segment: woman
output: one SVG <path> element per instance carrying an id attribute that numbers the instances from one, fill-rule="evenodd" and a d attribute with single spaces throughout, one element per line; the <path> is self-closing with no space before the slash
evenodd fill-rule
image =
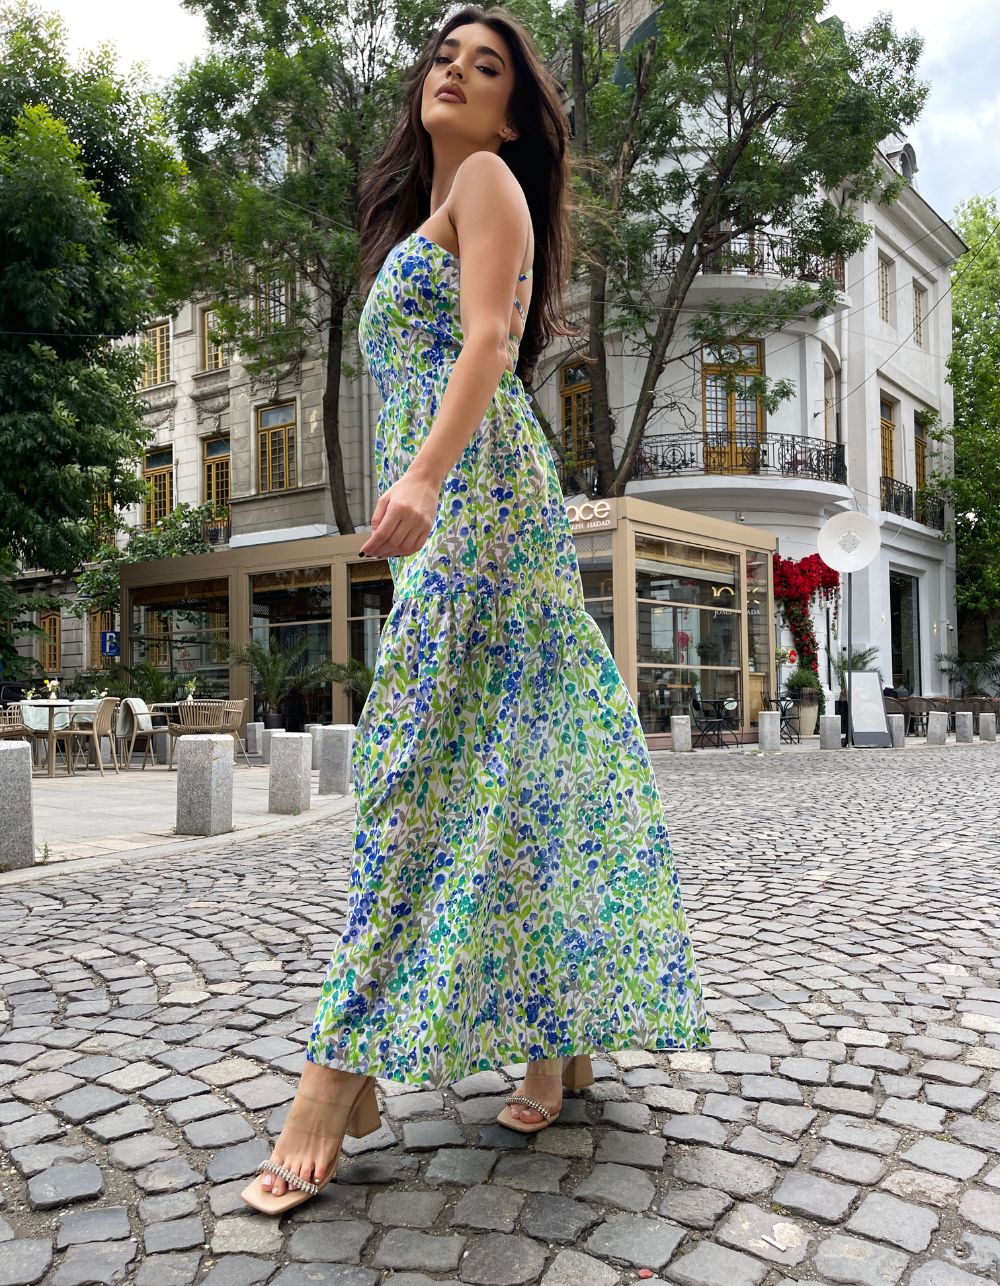
<path id="1" fill-rule="evenodd" d="M 648 753 L 632 702 L 597 626 L 588 615 L 557 471 L 522 384 L 560 324 L 560 292 L 566 273 L 566 123 L 553 85 L 521 28 L 500 10 L 464 9 L 449 20 L 415 66 L 402 119 L 363 188 L 362 252 L 373 283 L 361 320 L 361 343 L 384 400 L 376 441 L 381 495 L 362 554 L 390 560 L 395 590 L 355 746 L 356 854 L 347 926 L 324 987 L 298 1092 L 274 1153 L 243 1197 L 261 1210 L 281 1212 L 332 1178 L 342 1137 L 379 1128 L 374 1076 L 441 1088 L 472 1072 L 528 1060 L 524 1083 L 499 1118 L 514 1129 L 537 1131 L 558 1117 L 563 1087 L 590 1084 L 589 1052 L 633 1048 L 679 1049 L 709 1043 L 700 990 Z"/>

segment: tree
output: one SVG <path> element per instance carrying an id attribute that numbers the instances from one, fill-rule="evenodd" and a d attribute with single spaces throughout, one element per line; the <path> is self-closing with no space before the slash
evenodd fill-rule
<path id="1" fill-rule="evenodd" d="M 361 172 L 377 151 L 396 114 L 398 70 L 411 60 L 439 15 L 439 0 L 402 0 L 379 6 L 364 0 L 253 0 L 236 7 L 227 0 L 184 0 L 187 7 L 205 15 L 212 49 L 169 87 L 170 109 L 190 177 L 180 209 L 182 232 L 174 262 L 177 281 L 219 300 L 220 337 L 238 348 L 250 371 L 286 370 L 310 350 L 326 356 L 326 376 L 321 410 L 334 514 L 341 534 L 355 531 L 346 494 L 340 438 L 340 383 L 358 289 L 357 186 Z"/>
<path id="2" fill-rule="evenodd" d="M 987 647 L 1000 617 L 1000 383 L 997 378 L 1000 363 L 1000 212 L 995 198 L 974 198 L 957 206 L 954 225 L 972 251 L 955 265 L 952 276 L 953 350 L 949 360 L 949 379 L 954 391 L 954 424 L 938 426 L 930 435 L 941 443 L 950 438 L 953 445 L 953 476 L 936 467 L 926 490 L 954 506 L 954 524 L 950 534 L 956 545 L 956 594 L 960 633 L 977 652 Z"/>
<path id="3" fill-rule="evenodd" d="M 97 540 L 95 509 L 116 511 L 143 498 L 135 465 L 146 437 L 136 392 L 142 359 L 134 347 L 113 342 L 138 331 L 156 286 L 155 254 L 168 232 L 170 193 L 176 173 L 153 100 L 130 78 L 117 77 L 110 48 L 85 56 L 76 68 L 68 61 L 63 23 L 24 3 L 0 9 L 0 459 L 0 545 L 22 564 L 67 574 L 92 554 Z"/>
<path id="4" fill-rule="evenodd" d="M 125 547 L 107 546 L 102 550 L 103 557 L 93 565 L 83 569 L 77 577 L 78 595 L 71 608 L 74 615 L 81 617 L 88 612 L 117 612 L 120 604 L 120 570 L 123 564 L 211 552 L 213 547 L 204 538 L 204 526 L 215 518 L 214 501 L 195 507 L 182 503 L 148 530 L 133 533 Z"/>
<path id="5" fill-rule="evenodd" d="M 847 32 L 836 19 L 819 22 L 823 0 L 666 0 L 618 52 L 619 6 L 610 0 L 576 0 L 559 10 L 548 0 L 515 0 L 570 92 L 578 201 L 579 281 L 587 293 L 579 351 L 590 360 L 597 493 L 623 495 L 645 433 L 656 416 L 673 403 L 660 381 L 668 364 L 689 360 L 711 345 L 738 396 L 758 399 L 771 409 L 794 392 L 790 383 L 741 378 L 745 360 L 727 361 L 726 342 L 771 334 L 804 312 L 821 317 L 835 302 L 838 287 L 822 268 L 834 256 L 845 258 L 865 245 L 870 229 L 857 218 L 856 203 L 876 195 L 888 203 L 897 196 L 902 180 L 886 183 L 876 160 L 877 144 L 914 121 L 928 91 L 913 77 L 922 42 L 915 36 L 898 37 L 883 15 L 861 32 Z M 692 318 L 685 302 L 696 275 L 713 257 L 745 269 L 755 253 L 750 235 L 776 229 L 785 233 L 783 276 L 804 278 L 778 289 L 710 305 Z M 621 450 L 615 452 L 616 419 L 609 398 L 606 343 L 610 332 L 621 333 L 623 355 L 636 362 L 639 390 Z"/>

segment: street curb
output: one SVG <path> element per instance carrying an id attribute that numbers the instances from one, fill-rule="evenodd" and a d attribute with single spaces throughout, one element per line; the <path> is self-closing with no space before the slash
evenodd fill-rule
<path id="1" fill-rule="evenodd" d="M 253 827 L 216 836 L 198 837 L 92 857 L 65 860 L 54 864 L 39 864 L 0 873 L 0 890 L 9 886 L 51 879 L 80 872 L 95 872 L 190 852 L 214 852 L 230 846 L 239 846 L 257 837 Z M 330 805 L 318 813 L 311 808 L 307 813 L 282 817 L 276 815 L 265 822 L 267 838 L 306 827 L 353 811 L 355 804 L 354 795 L 332 797 Z"/>

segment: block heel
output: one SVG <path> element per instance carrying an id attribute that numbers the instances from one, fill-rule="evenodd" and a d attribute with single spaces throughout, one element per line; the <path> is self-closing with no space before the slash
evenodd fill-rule
<path id="1" fill-rule="evenodd" d="M 563 1067 L 562 1082 L 564 1088 L 572 1090 L 580 1090 L 595 1083 L 590 1056 L 586 1055 L 578 1055 L 568 1059 Z"/>
<path id="2" fill-rule="evenodd" d="M 362 1138 L 380 1129 L 382 1124 L 375 1092 L 374 1080 L 370 1079 L 367 1085 L 355 1103 L 348 1119 L 345 1134 L 353 1138 Z"/>

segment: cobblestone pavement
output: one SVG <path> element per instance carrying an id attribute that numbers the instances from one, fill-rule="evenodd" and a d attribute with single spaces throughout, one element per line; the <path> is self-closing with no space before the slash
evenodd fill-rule
<path id="1" fill-rule="evenodd" d="M 219 853 L 143 860 L 98 874 L 65 870 L 0 888 L 0 1286 L 136 1282 L 137 1286 L 373 1285 L 393 1273 L 393 1286 L 460 1280 L 473 1286 L 611 1286 L 649 1277 L 689 1286 L 757 1286 L 800 1281 L 882 1286 L 981 1286 L 997 1277 L 1000 1260 L 1000 845 L 997 796 L 1000 744 L 946 749 L 777 756 L 722 754 L 656 758 L 715 1029 L 712 1052 L 614 1054 L 596 1063 L 597 1085 L 568 1099 L 560 1124 L 527 1140 L 492 1124 L 515 1069 L 475 1074 L 444 1094 L 385 1084 L 383 1130 L 347 1147 L 338 1182 L 281 1224 L 246 1212 L 237 1195 L 279 1130 L 302 1058 L 302 1043 L 345 904 L 350 831 L 330 821 Z"/>

